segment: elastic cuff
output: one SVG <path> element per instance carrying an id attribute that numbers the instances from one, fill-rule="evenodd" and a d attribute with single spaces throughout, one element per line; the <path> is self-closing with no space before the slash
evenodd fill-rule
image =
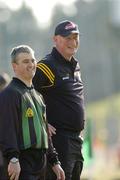
<path id="1" fill-rule="evenodd" d="M 59 161 L 56 162 L 51 165 L 54 166 L 58 164 L 61 166 L 61 162 Z"/>
<path id="2" fill-rule="evenodd" d="M 11 152 L 7 154 L 7 158 L 9 162 L 10 160 L 11 159 L 14 157 L 18 159 L 19 157 L 19 153 L 17 152 Z"/>

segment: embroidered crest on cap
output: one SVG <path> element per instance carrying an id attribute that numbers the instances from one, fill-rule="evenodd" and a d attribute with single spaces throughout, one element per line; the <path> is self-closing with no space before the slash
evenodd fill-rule
<path id="1" fill-rule="evenodd" d="M 75 28 L 77 26 L 73 23 L 71 22 L 65 26 L 66 31 L 67 30 Z"/>

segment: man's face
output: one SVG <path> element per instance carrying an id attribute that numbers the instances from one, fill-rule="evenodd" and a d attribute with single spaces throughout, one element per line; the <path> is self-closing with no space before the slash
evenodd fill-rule
<path id="1" fill-rule="evenodd" d="M 29 53 L 22 53 L 18 54 L 18 55 L 16 59 L 16 63 L 11 64 L 13 65 L 13 67 L 14 71 L 17 77 L 23 80 L 27 81 L 32 80 L 33 76 L 35 75 L 36 67 L 36 63 L 37 63 L 33 54 Z"/>
<path id="2" fill-rule="evenodd" d="M 67 59 L 70 59 L 77 51 L 79 43 L 79 34 L 73 33 L 66 37 L 63 37 L 59 35 L 55 36 L 54 39 L 56 46 L 57 50 Z"/>

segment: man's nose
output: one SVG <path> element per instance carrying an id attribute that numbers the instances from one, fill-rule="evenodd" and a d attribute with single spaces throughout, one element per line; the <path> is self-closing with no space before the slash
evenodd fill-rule
<path id="1" fill-rule="evenodd" d="M 34 64 L 34 62 L 33 61 L 29 61 L 29 66 L 33 66 Z"/>

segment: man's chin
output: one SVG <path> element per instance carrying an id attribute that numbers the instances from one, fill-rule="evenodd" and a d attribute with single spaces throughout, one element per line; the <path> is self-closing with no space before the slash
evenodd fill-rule
<path id="1" fill-rule="evenodd" d="M 31 77 L 32 79 L 35 75 L 35 73 L 31 75 Z"/>
<path id="2" fill-rule="evenodd" d="M 29 73 L 29 78 L 33 79 L 32 78 L 35 76 L 35 73 L 31 73 L 30 75 Z"/>

